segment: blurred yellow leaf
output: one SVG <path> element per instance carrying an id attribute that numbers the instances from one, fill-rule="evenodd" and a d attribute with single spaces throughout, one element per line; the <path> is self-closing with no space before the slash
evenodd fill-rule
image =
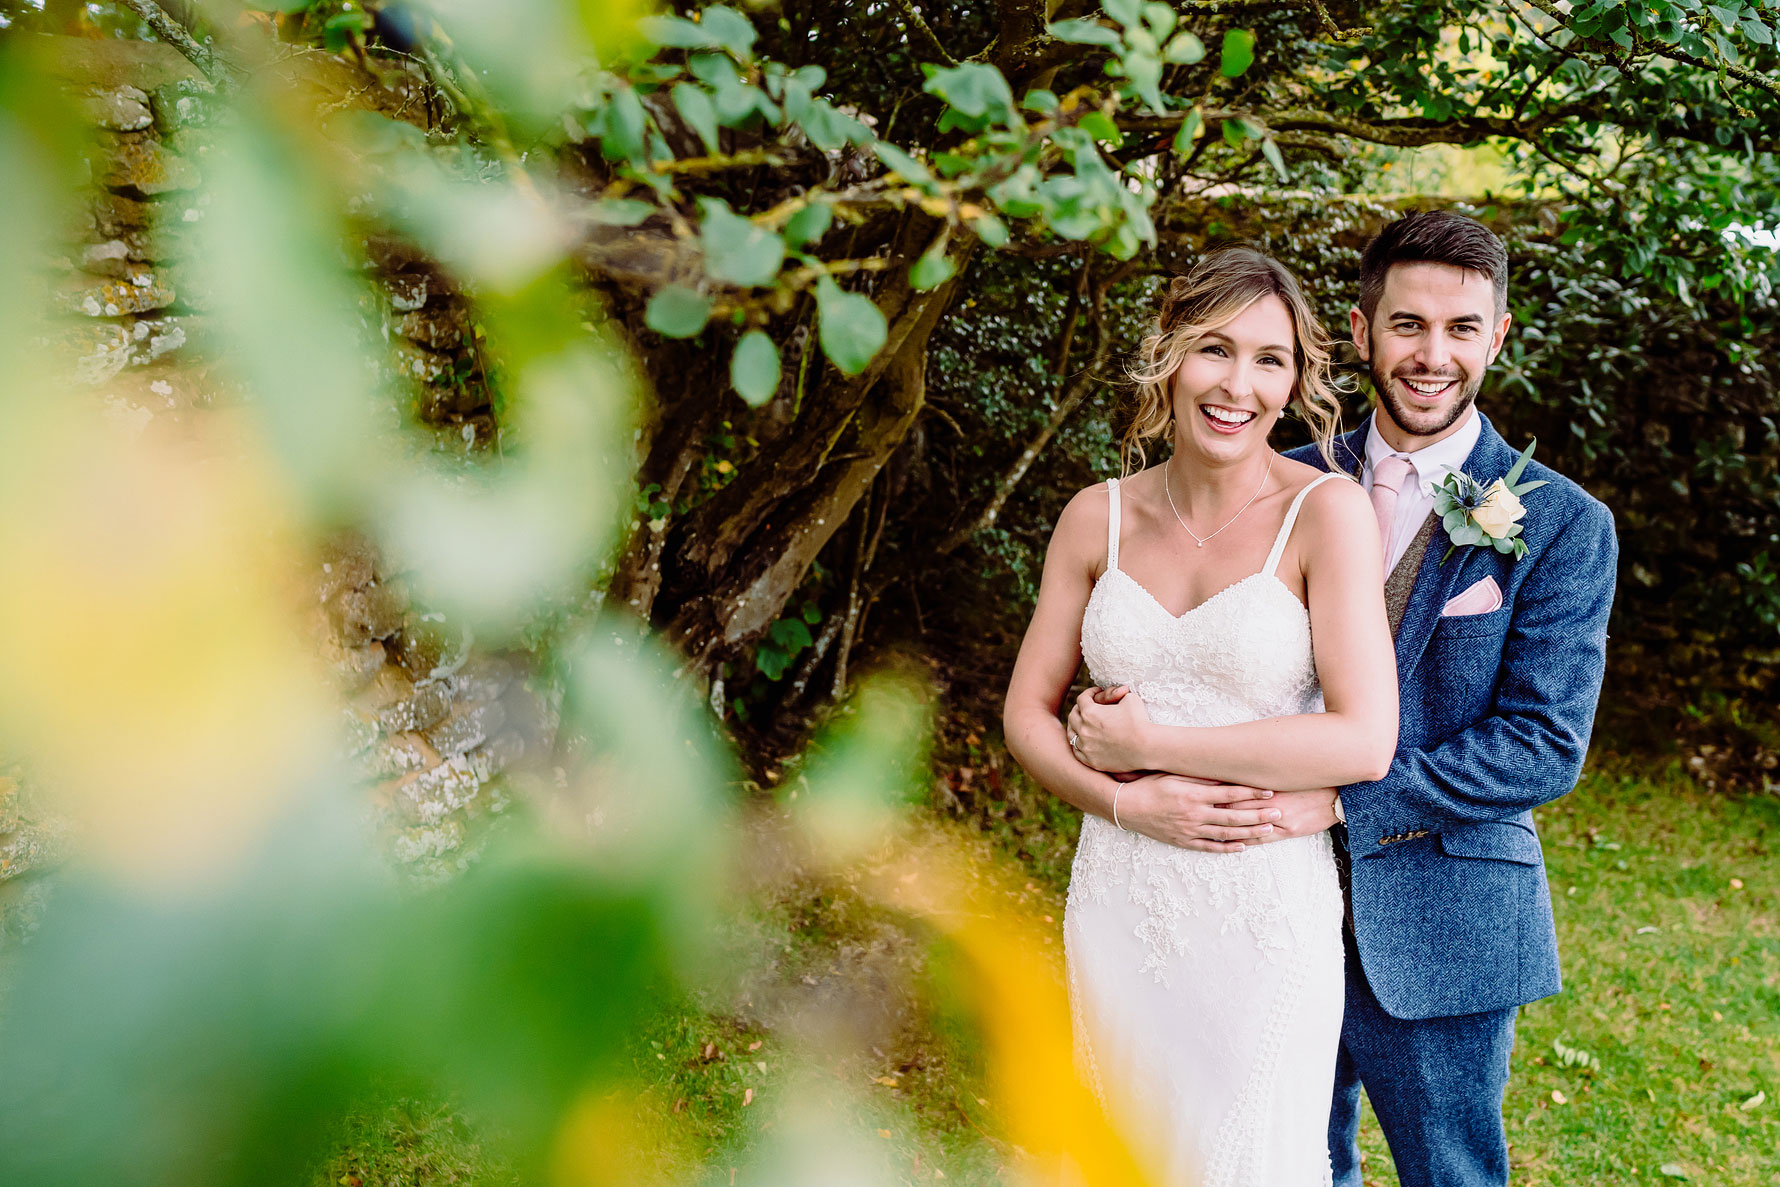
<path id="1" fill-rule="evenodd" d="M 1037 925 L 1005 907 L 1016 886 L 1001 884 L 965 859 L 963 846 L 934 841 L 909 847 L 876 878 L 880 898 L 923 919 L 947 936 L 967 959 L 975 980 L 974 1012 L 984 1030 L 995 1110 L 1013 1145 L 1024 1153 L 1034 1183 L 1078 1183 L 1088 1187 L 1141 1187 L 1154 1181 L 1143 1161 L 1083 1081 L 1075 1064 L 1071 1015 L 1063 982 Z M 912 869 L 921 874 L 912 880 L 900 876 Z"/>

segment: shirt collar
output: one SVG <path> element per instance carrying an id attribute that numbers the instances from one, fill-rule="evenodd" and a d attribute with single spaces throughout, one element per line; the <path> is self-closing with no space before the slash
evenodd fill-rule
<path id="1" fill-rule="evenodd" d="M 1415 470 L 1419 485 L 1426 490 L 1444 479 L 1448 473 L 1461 470 L 1481 436 L 1482 418 L 1474 406 L 1467 410 L 1467 419 L 1452 435 L 1416 451 L 1398 455 L 1410 461 Z M 1369 419 L 1365 447 L 1365 463 L 1368 474 L 1384 459 L 1397 454 L 1381 437 L 1376 424 L 1378 413 L 1376 408 Z"/>

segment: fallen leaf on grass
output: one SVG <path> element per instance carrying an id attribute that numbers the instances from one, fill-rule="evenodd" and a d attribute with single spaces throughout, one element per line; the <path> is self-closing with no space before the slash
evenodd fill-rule
<path id="1" fill-rule="evenodd" d="M 877 1131 L 879 1138 L 888 1139 L 892 1137 L 892 1131 L 889 1129 L 881 1128 Z"/>
<path id="2" fill-rule="evenodd" d="M 1738 878 L 1732 878 L 1730 881 L 1730 885 L 1732 889 L 1740 890 L 1744 888 L 1744 883 L 1742 879 Z"/>
<path id="3" fill-rule="evenodd" d="M 872 1082 L 884 1086 L 893 1088 L 898 1086 L 898 1080 L 894 1078 L 886 1076 L 874 1077 Z"/>
<path id="4" fill-rule="evenodd" d="M 1553 1089 L 1551 1093 L 1551 1099 L 1558 1104 L 1568 1104 L 1568 1097 L 1560 1090 Z"/>
<path id="5" fill-rule="evenodd" d="M 744 1099 L 743 1101 L 744 1107 L 751 1105 L 754 1095 L 754 1090 L 751 1088 L 746 1088 L 744 1094 Z"/>
<path id="6" fill-rule="evenodd" d="M 1766 1099 L 1765 1090 L 1761 1090 L 1741 1103 L 1738 1108 L 1742 1111 L 1752 1111 L 1765 1103 Z"/>
<path id="7" fill-rule="evenodd" d="M 1659 1171 L 1663 1176 L 1685 1180 L 1689 1178 L 1687 1171 L 1678 1163 L 1666 1163 L 1659 1166 Z"/>
<path id="8" fill-rule="evenodd" d="M 755 1040 L 749 1044 L 747 1050 L 751 1052 L 758 1050 L 762 1045 L 763 1040 Z"/>

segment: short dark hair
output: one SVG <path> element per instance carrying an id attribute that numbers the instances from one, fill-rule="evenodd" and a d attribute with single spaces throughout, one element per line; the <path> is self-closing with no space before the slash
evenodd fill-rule
<path id="1" fill-rule="evenodd" d="M 1449 211 L 1423 211 L 1410 213 L 1386 225 L 1364 250 L 1361 260 L 1360 310 L 1370 323 L 1381 299 L 1387 273 L 1393 265 L 1418 262 L 1446 264 L 1488 275 L 1492 282 L 1497 318 L 1506 312 L 1508 268 L 1506 246 L 1496 234 L 1472 218 Z"/>

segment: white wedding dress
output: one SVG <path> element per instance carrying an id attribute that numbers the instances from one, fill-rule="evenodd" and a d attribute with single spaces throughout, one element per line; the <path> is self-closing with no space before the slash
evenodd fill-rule
<path id="1" fill-rule="evenodd" d="M 1149 1152 L 1168 1187 L 1315 1187 L 1331 1183 L 1327 1133 L 1343 1004 L 1342 896 L 1330 837 L 1326 833 L 1249 847 L 1239 854 L 1196 852 L 1164 844 L 1090 815 L 1084 821 L 1069 886 L 1064 932 L 1078 1060 L 1102 1100 L 1138 1149 Z M 1160 725 L 1218 726 L 1322 710 L 1306 608 L 1274 573 L 1304 498 L 1327 475 L 1306 487 L 1292 503 L 1264 567 L 1177 618 L 1118 566 L 1119 483 L 1109 482 L 1108 557 L 1087 605 L 1081 633 L 1083 655 L 1098 686 L 1129 685 Z"/>

